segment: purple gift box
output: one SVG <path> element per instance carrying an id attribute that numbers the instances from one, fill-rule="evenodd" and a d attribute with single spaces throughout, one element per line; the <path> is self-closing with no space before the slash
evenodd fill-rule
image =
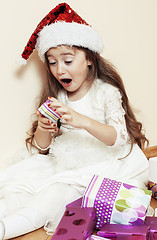
<path id="1" fill-rule="evenodd" d="M 71 207 L 67 206 L 66 209 L 66 210 L 58 226 L 57 227 L 55 232 L 52 238 L 50 239 L 55 240 L 84 240 L 91 236 L 95 228 L 96 222 L 96 216 L 95 209 L 93 208 L 83 208 L 79 207 L 79 201 L 77 201 L 69 205 L 76 205 L 76 207 Z"/>
<path id="2" fill-rule="evenodd" d="M 70 207 L 76 207 L 80 208 L 82 203 L 82 198 L 80 198 L 76 200 L 65 206 L 67 207 L 65 208 Z"/>
<path id="3" fill-rule="evenodd" d="M 145 225 L 135 226 L 131 225 L 115 224 L 107 224 L 103 226 L 97 233 L 98 236 L 107 238 L 111 239 L 122 240 L 148 240 L 149 232 L 149 227 Z"/>
<path id="4" fill-rule="evenodd" d="M 145 220 L 145 224 L 149 227 L 149 240 L 157 240 L 157 217 L 149 217 L 147 216 Z"/>
<path id="5" fill-rule="evenodd" d="M 82 202 L 82 207 L 96 207 L 96 213 L 97 221 L 96 228 L 99 229 L 105 224 L 112 223 L 118 224 L 133 225 L 142 225 L 145 219 L 148 206 L 150 205 L 151 195 L 151 191 L 133 186 L 120 182 L 106 178 L 94 175 L 91 181 L 84 194 Z"/>

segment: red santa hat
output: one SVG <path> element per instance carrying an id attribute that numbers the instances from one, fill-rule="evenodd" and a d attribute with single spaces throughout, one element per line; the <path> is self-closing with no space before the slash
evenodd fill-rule
<path id="1" fill-rule="evenodd" d="M 45 58 L 45 54 L 50 48 L 60 46 L 58 45 L 78 46 L 82 47 L 87 48 L 94 52 L 101 53 L 103 48 L 102 40 L 97 32 L 84 20 L 66 3 L 61 3 L 49 12 L 41 21 L 31 36 L 21 56 L 22 56 L 21 63 L 25 65 L 27 60 L 35 48 L 37 48 L 40 58 L 44 63 Z"/>

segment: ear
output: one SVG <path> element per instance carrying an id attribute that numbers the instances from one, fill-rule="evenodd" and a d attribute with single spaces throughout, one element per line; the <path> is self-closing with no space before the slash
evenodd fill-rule
<path id="1" fill-rule="evenodd" d="M 89 59 L 87 62 L 88 67 L 92 66 L 92 63 Z"/>

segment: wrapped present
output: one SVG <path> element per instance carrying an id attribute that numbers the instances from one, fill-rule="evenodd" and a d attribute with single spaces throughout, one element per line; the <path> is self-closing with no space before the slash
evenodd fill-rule
<path id="1" fill-rule="evenodd" d="M 60 118 L 61 115 L 55 111 L 53 111 L 55 110 L 51 107 L 52 108 L 48 107 L 49 102 L 50 103 L 52 102 L 48 100 L 46 102 L 41 105 L 38 109 L 39 112 L 43 115 L 49 119 L 53 122 L 57 122 Z"/>
<path id="2" fill-rule="evenodd" d="M 157 184 L 153 182 L 149 181 L 148 184 L 148 189 L 152 191 L 152 197 L 156 199 L 157 199 Z"/>
<path id="3" fill-rule="evenodd" d="M 157 217 L 148 217 L 148 215 L 145 219 L 145 223 L 149 228 L 149 240 L 157 240 Z"/>
<path id="4" fill-rule="evenodd" d="M 82 202 L 82 207 L 95 207 L 96 209 L 97 222 L 96 227 L 97 229 L 101 228 L 104 224 L 111 223 L 115 223 L 129 225 L 139 225 L 143 224 L 146 214 L 147 209 L 150 204 L 151 196 L 151 191 L 133 186 L 120 182 L 106 178 L 94 175 L 91 181 L 84 194 Z"/>
<path id="5" fill-rule="evenodd" d="M 55 232 L 52 238 L 50 239 L 55 240 L 85 240 L 89 237 L 90 237 L 93 232 L 95 228 L 96 222 L 96 217 L 95 208 L 82 208 L 78 206 L 74 207 L 68 207 L 67 205 L 66 210 L 58 226 L 57 227 Z"/>
<path id="6" fill-rule="evenodd" d="M 121 240 L 148 240 L 149 234 L 149 227 L 145 225 L 135 226 L 131 225 L 115 224 L 107 224 L 103 226 L 97 233 L 98 236 L 112 239 Z"/>

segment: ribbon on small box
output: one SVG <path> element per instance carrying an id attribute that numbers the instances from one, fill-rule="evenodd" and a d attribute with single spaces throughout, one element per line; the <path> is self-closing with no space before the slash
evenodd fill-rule
<path id="1" fill-rule="evenodd" d="M 96 207 L 96 213 L 97 221 L 96 228 L 99 229 L 105 224 L 110 223 L 116 223 L 130 225 L 142 225 L 144 220 L 146 216 L 147 209 L 150 204 L 151 196 L 151 191 L 137 187 L 113 180 L 106 178 L 100 176 L 94 175 L 91 181 L 84 194 L 82 202 L 82 207 Z"/>

